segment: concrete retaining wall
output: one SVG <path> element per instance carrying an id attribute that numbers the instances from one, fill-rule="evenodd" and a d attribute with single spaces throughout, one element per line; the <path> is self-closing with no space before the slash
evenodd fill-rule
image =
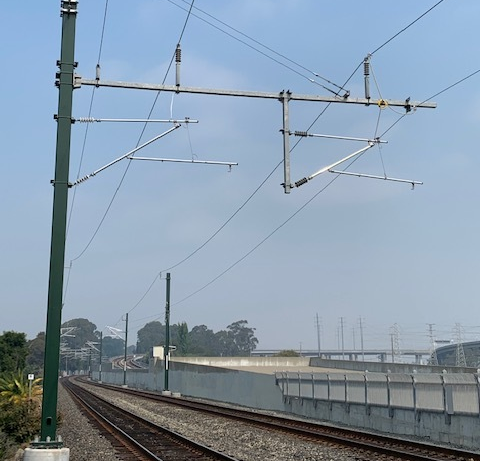
<path id="1" fill-rule="evenodd" d="M 345 360 L 337 360 L 323 359 L 319 357 L 310 357 L 310 366 L 315 367 L 366 372 L 364 371 L 383 373 L 435 373 L 477 373 L 477 368 L 465 367 L 440 366 L 413 364 L 378 362 L 369 362 Z"/>
<path id="2" fill-rule="evenodd" d="M 479 398 L 471 393 L 478 387 L 463 375 L 444 375 L 443 393 L 449 389 L 456 389 L 458 393 L 445 393 L 445 404 L 442 411 L 426 410 L 413 404 L 412 393 L 402 386 L 401 374 L 397 374 L 391 382 L 392 386 L 387 393 L 387 377 L 378 373 L 335 375 L 330 379 L 328 373 L 316 373 L 313 382 L 311 373 L 289 373 L 289 377 L 300 379 L 287 382 L 289 391 L 285 392 L 285 382 L 277 381 L 275 375 L 220 368 L 226 359 L 216 360 L 217 367 L 199 364 L 206 359 L 198 359 L 197 363 L 171 362 L 169 373 L 169 390 L 190 396 L 232 403 L 260 409 L 281 411 L 325 421 L 401 435 L 413 435 L 423 437 L 433 442 L 438 441 L 459 445 L 472 449 L 479 449 L 480 418 L 478 413 L 465 414 L 466 411 L 472 411 L 472 407 L 478 408 Z M 164 382 L 163 361 L 148 370 L 127 370 L 128 387 L 162 391 Z M 422 401 L 436 409 L 440 404 L 429 396 L 429 385 L 438 390 L 438 375 L 424 376 L 420 381 L 425 387 L 419 389 Z M 102 372 L 102 381 L 119 385 L 123 385 L 123 370 Z M 412 377 L 405 374 L 405 382 L 412 383 Z M 330 385 L 324 386 L 322 377 L 330 380 Z M 98 371 L 92 373 L 92 379 L 99 379 Z M 410 401 L 414 407 L 405 408 Z M 248 358 L 248 367 L 254 366 Z M 269 366 L 282 367 L 277 363 Z M 369 391 L 365 393 L 365 382 Z M 234 363 L 229 359 L 230 367 Z"/>
<path id="3" fill-rule="evenodd" d="M 285 410 L 294 414 L 315 419 L 344 424 L 350 426 L 374 430 L 397 435 L 409 435 L 421 437 L 432 443 L 437 441 L 462 446 L 466 449 L 478 450 L 480 446 L 478 436 L 480 429 L 480 420 L 478 416 L 468 415 L 460 415 L 450 416 L 439 412 L 417 411 L 402 409 L 393 409 L 390 413 L 388 408 L 375 406 L 366 407 L 364 405 L 295 398 L 287 398 L 285 404 Z"/>
<path id="4" fill-rule="evenodd" d="M 280 411 L 284 411 L 283 395 L 276 383 L 274 374 L 264 374 L 200 365 L 175 362 L 171 362 L 171 367 L 169 371 L 169 391 L 182 393 L 182 395 L 226 402 L 261 409 L 268 409 Z M 164 387 L 164 378 L 163 363 L 160 362 L 149 370 L 127 370 L 126 381 L 129 387 L 158 391 L 162 391 Z M 107 372 L 102 372 L 102 382 L 123 385 L 123 370 Z M 98 380 L 98 372 L 92 372 L 92 379 Z"/>

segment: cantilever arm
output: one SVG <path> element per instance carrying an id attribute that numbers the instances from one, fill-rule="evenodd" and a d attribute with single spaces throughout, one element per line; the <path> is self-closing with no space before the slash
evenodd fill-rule
<path id="1" fill-rule="evenodd" d="M 352 158 L 361 154 L 367 150 L 373 147 L 376 143 L 375 141 L 369 141 L 367 146 L 341 159 L 340 160 L 320 169 L 316 172 L 307 177 L 305 177 L 295 183 L 296 188 L 306 183 L 315 177 L 321 174 L 326 172 L 340 164 Z"/>
<path id="2" fill-rule="evenodd" d="M 130 151 L 98 169 L 91 173 L 83 177 L 78 179 L 69 186 L 73 186 L 72 187 L 77 185 L 89 179 L 104 170 L 122 160 L 128 157 L 130 157 L 136 152 L 140 150 L 144 147 L 152 143 L 168 134 L 181 126 L 180 124 L 176 123 L 173 127 L 161 134 L 156 136 L 148 141 Z"/>

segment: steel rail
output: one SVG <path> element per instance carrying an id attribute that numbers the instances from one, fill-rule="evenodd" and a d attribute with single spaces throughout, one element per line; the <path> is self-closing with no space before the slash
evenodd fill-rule
<path id="1" fill-rule="evenodd" d="M 87 408 L 89 413 L 96 421 L 100 420 L 103 427 L 108 427 L 111 435 L 121 442 L 127 450 L 132 451 L 132 445 L 145 459 L 159 461 L 188 460 L 192 459 L 218 461 L 238 461 L 237 459 L 198 443 L 175 432 L 153 423 L 122 408 L 117 407 L 104 399 L 93 394 L 68 380 L 62 380 L 62 384 L 81 406 Z M 121 426 L 128 427 L 127 431 L 105 414 L 107 411 L 121 422 Z M 140 424 L 143 430 L 137 429 L 135 434 L 134 424 Z M 149 448 L 143 443 L 152 445 L 152 439 L 154 446 Z M 167 447 L 160 445 L 168 443 Z M 141 442 L 139 438 L 145 439 Z"/>
<path id="2" fill-rule="evenodd" d="M 172 404 L 186 408 L 219 416 L 242 421 L 278 431 L 282 431 L 312 440 L 323 440 L 332 443 L 370 451 L 393 457 L 415 461 L 480 461 L 480 454 L 460 449 L 429 444 L 412 440 L 367 432 L 350 428 L 327 426 L 320 423 L 313 423 L 246 410 L 228 407 L 201 402 L 190 399 L 164 396 L 150 391 L 141 391 L 103 384 L 87 382 L 91 385 L 164 403 Z"/>

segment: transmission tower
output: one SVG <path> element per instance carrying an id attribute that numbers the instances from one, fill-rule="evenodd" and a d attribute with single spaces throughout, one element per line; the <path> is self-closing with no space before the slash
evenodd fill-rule
<path id="1" fill-rule="evenodd" d="M 465 354 L 462 341 L 462 331 L 463 329 L 460 323 L 456 323 L 454 329 L 455 337 L 457 345 L 456 348 L 456 361 L 455 365 L 458 367 L 466 367 L 466 361 Z"/>
<path id="2" fill-rule="evenodd" d="M 430 361 L 432 365 L 438 365 L 438 359 L 436 351 L 436 347 L 434 334 L 433 327 L 435 324 L 428 323 L 430 324 L 427 324 L 429 328 L 430 348 Z"/>
<path id="3" fill-rule="evenodd" d="M 322 356 L 321 355 L 321 319 L 317 313 L 315 317 L 315 323 L 317 335 L 318 357 Z"/>
<path id="4" fill-rule="evenodd" d="M 360 317 L 359 320 L 360 337 L 360 341 L 362 356 L 362 361 L 365 361 L 364 346 L 364 341 L 363 330 L 364 326 L 363 324 L 362 317 Z"/>
<path id="5" fill-rule="evenodd" d="M 395 363 L 395 357 L 399 357 L 400 355 L 400 342 L 399 337 L 400 333 L 399 331 L 399 327 L 397 323 L 395 323 L 390 329 L 391 343 L 392 363 Z"/>

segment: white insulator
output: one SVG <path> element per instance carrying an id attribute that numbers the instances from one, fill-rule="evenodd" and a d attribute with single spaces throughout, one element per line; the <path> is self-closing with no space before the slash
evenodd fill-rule
<path id="1" fill-rule="evenodd" d="M 81 117 L 77 120 L 81 123 L 92 123 L 96 121 L 96 119 L 92 117 Z"/>

